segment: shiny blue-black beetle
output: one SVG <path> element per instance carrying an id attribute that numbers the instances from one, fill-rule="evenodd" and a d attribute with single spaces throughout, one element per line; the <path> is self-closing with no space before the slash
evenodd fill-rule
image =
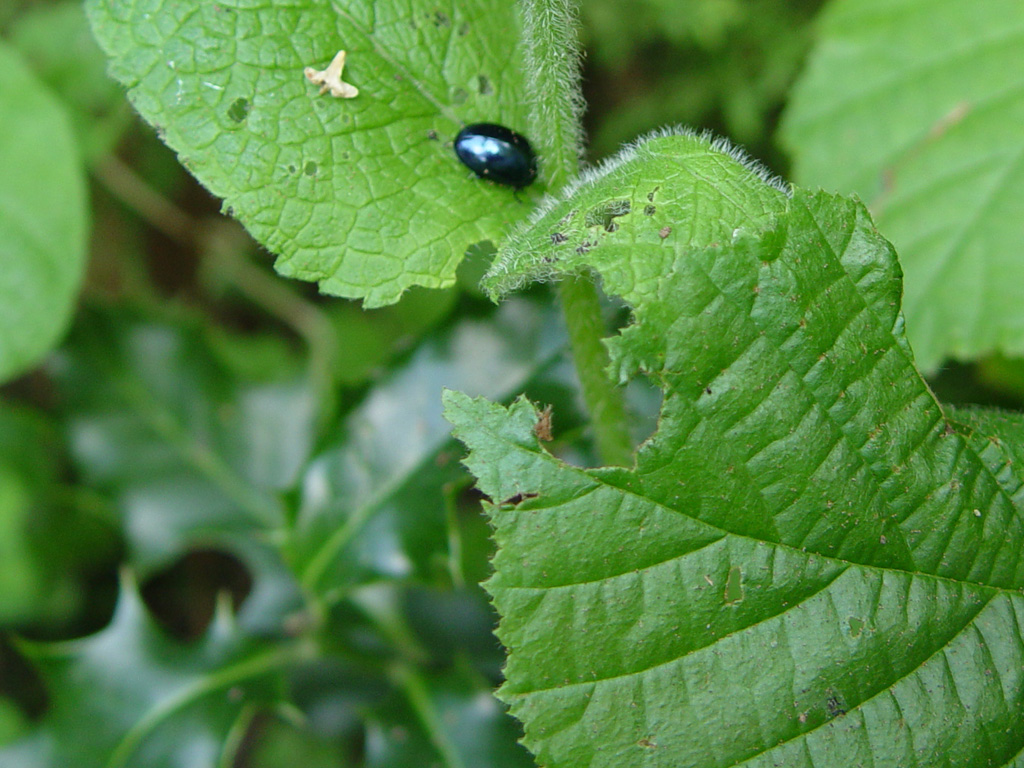
<path id="1" fill-rule="evenodd" d="M 488 123 L 478 123 L 464 127 L 455 138 L 454 149 L 457 157 L 479 177 L 516 188 L 526 187 L 537 178 L 537 163 L 535 154 L 526 138 L 504 126 Z"/>

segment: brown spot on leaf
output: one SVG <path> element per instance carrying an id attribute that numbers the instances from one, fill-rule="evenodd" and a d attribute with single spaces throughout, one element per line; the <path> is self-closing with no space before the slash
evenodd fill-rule
<path id="1" fill-rule="evenodd" d="M 538 415 L 538 419 L 533 428 L 534 433 L 538 440 L 545 442 L 549 442 L 553 439 L 552 432 L 553 406 L 548 404 Z"/>

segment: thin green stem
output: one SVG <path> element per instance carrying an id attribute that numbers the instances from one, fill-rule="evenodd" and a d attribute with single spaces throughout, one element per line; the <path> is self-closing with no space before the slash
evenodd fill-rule
<path id="1" fill-rule="evenodd" d="M 106 764 L 106 768 L 120 768 L 126 764 L 144 739 L 156 726 L 187 706 L 216 691 L 223 690 L 253 678 L 287 667 L 311 657 L 309 645 L 299 643 L 269 651 L 224 668 L 213 674 L 200 677 L 145 713 L 123 737 L 111 754 Z"/>
<path id="2" fill-rule="evenodd" d="M 134 378 L 118 379 L 115 371 L 110 373 L 124 399 L 145 424 L 174 448 L 184 461 L 209 480 L 244 511 L 253 523 L 267 529 L 273 529 L 281 525 L 282 509 L 275 499 L 260 492 L 244 479 L 220 456 L 198 440 L 172 412 L 162 407 L 156 402 L 140 380 Z"/>
<path id="3" fill-rule="evenodd" d="M 580 86 L 580 50 L 576 4 L 571 0 L 521 0 L 525 55 L 523 64 L 530 101 L 530 135 L 543 159 L 542 173 L 549 189 L 556 191 L 578 175 L 583 146 L 582 125 L 583 99 Z"/>
<path id="4" fill-rule="evenodd" d="M 198 228 L 192 217 L 152 187 L 128 165 L 113 155 L 107 155 L 91 169 L 94 176 L 106 190 L 149 224 L 166 236 L 176 242 L 194 247 Z"/>
<path id="5" fill-rule="evenodd" d="M 443 489 L 448 546 L 448 569 L 453 585 L 457 589 L 463 589 L 466 584 L 463 559 L 463 540 L 459 518 L 458 503 L 459 492 L 471 482 L 467 476 L 458 481 L 445 484 Z"/>
<path id="6" fill-rule="evenodd" d="M 610 465 L 630 466 L 632 462 L 632 444 L 628 428 L 622 391 L 609 377 L 606 371 L 610 359 L 602 340 L 605 328 L 596 288 L 592 280 L 582 277 L 565 279 L 559 286 L 559 293 L 569 333 L 570 343 L 584 401 L 590 413 L 598 455 L 603 463 Z"/>
<path id="7" fill-rule="evenodd" d="M 260 707 L 250 704 L 244 707 L 232 724 L 225 737 L 218 760 L 217 768 L 234 768 L 238 761 L 238 753 L 245 739 L 251 728 L 256 716 L 260 711 Z"/>
<path id="8" fill-rule="evenodd" d="M 457 749 L 448 736 L 443 726 L 440 715 L 430 696 L 427 683 L 417 668 L 407 663 L 398 663 L 392 668 L 390 678 L 403 693 L 436 749 L 440 752 L 447 768 L 465 768 L 465 765 Z"/>

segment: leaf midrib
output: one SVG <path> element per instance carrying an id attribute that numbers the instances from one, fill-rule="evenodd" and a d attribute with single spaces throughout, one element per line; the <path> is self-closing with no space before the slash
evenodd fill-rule
<path id="1" fill-rule="evenodd" d="M 514 450 L 554 463 L 562 474 L 571 473 L 638 500 L 659 510 L 671 514 L 681 515 L 693 523 L 704 527 L 721 535 L 702 547 L 711 545 L 728 537 L 733 537 L 760 545 L 776 548 L 804 557 L 812 557 L 843 566 L 842 571 L 855 567 L 874 571 L 899 573 L 915 577 L 934 579 L 939 582 L 962 586 L 966 585 L 1009 595 L 1019 594 L 1019 590 L 967 580 L 961 580 L 926 572 L 857 562 L 779 542 L 764 540 L 741 532 L 729 530 L 687 514 L 660 501 L 608 482 L 584 469 L 567 464 L 543 450 L 533 450 L 504 438 L 500 432 L 488 430 L 496 442 L 504 443 Z M 500 584 L 500 590 L 540 590 L 568 588 L 602 581 L 631 573 L 638 570 L 634 568 L 598 578 L 575 582 L 564 582 L 556 585 Z M 557 513 L 561 504 L 545 508 Z M 530 512 L 542 511 L 541 507 L 530 507 Z M 491 585 L 500 572 L 484 584 Z M 691 550 L 687 555 L 699 550 Z"/>

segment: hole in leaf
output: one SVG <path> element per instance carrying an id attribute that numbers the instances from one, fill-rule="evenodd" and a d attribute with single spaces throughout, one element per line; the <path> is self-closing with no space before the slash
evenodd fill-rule
<path id="1" fill-rule="evenodd" d="M 468 93 L 462 88 L 456 88 L 453 92 L 451 97 L 453 104 L 459 105 L 465 103 L 468 97 Z"/>
<path id="2" fill-rule="evenodd" d="M 247 117 L 251 109 L 251 103 L 247 98 L 241 97 L 234 100 L 228 110 L 228 115 L 230 119 L 237 123 L 243 122 Z"/>
<path id="3" fill-rule="evenodd" d="M 585 217 L 585 226 L 590 227 L 602 226 L 606 232 L 614 232 L 619 226 L 614 222 L 615 218 L 627 215 L 631 212 L 631 204 L 629 200 L 614 200 L 590 210 Z"/>
<path id="4" fill-rule="evenodd" d="M 489 240 L 483 240 L 469 245 L 465 251 L 464 258 L 457 271 L 457 278 L 459 285 L 472 293 L 479 295 L 481 291 L 479 287 L 480 281 L 492 262 L 497 250 L 495 244 Z"/>
<path id="5" fill-rule="evenodd" d="M 493 92 L 489 79 L 484 75 L 478 75 L 478 92 L 482 95 L 487 95 Z"/>
<path id="6" fill-rule="evenodd" d="M 318 164 L 312 161 L 307 161 L 304 166 L 303 171 L 307 176 L 315 176 L 318 171 Z"/>
<path id="7" fill-rule="evenodd" d="M 465 252 L 465 258 L 481 258 L 489 260 L 493 258 L 497 251 L 496 245 L 490 240 L 483 240 L 470 244 Z"/>
<path id="8" fill-rule="evenodd" d="M 640 446 L 655 435 L 664 398 L 664 393 L 651 377 L 641 375 L 631 379 L 627 385 L 626 392 L 627 406 L 632 420 L 634 445 Z"/>
<path id="9" fill-rule="evenodd" d="M 733 566 L 729 572 L 725 588 L 724 602 L 728 605 L 735 605 L 743 601 L 744 591 L 742 583 L 742 572 L 740 566 Z"/>
<path id="10" fill-rule="evenodd" d="M 508 505 L 513 506 L 517 506 L 529 499 L 538 498 L 539 494 L 530 492 L 522 493 L 524 492 L 520 492 L 500 502 L 500 506 L 504 506 Z"/>
<path id="11" fill-rule="evenodd" d="M 826 710 L 830 718 L 834 718 L 842 716 L 847 713 L 847 707 L 842 695 L 834 690 L 830 689 L 826 701 Z"/>

